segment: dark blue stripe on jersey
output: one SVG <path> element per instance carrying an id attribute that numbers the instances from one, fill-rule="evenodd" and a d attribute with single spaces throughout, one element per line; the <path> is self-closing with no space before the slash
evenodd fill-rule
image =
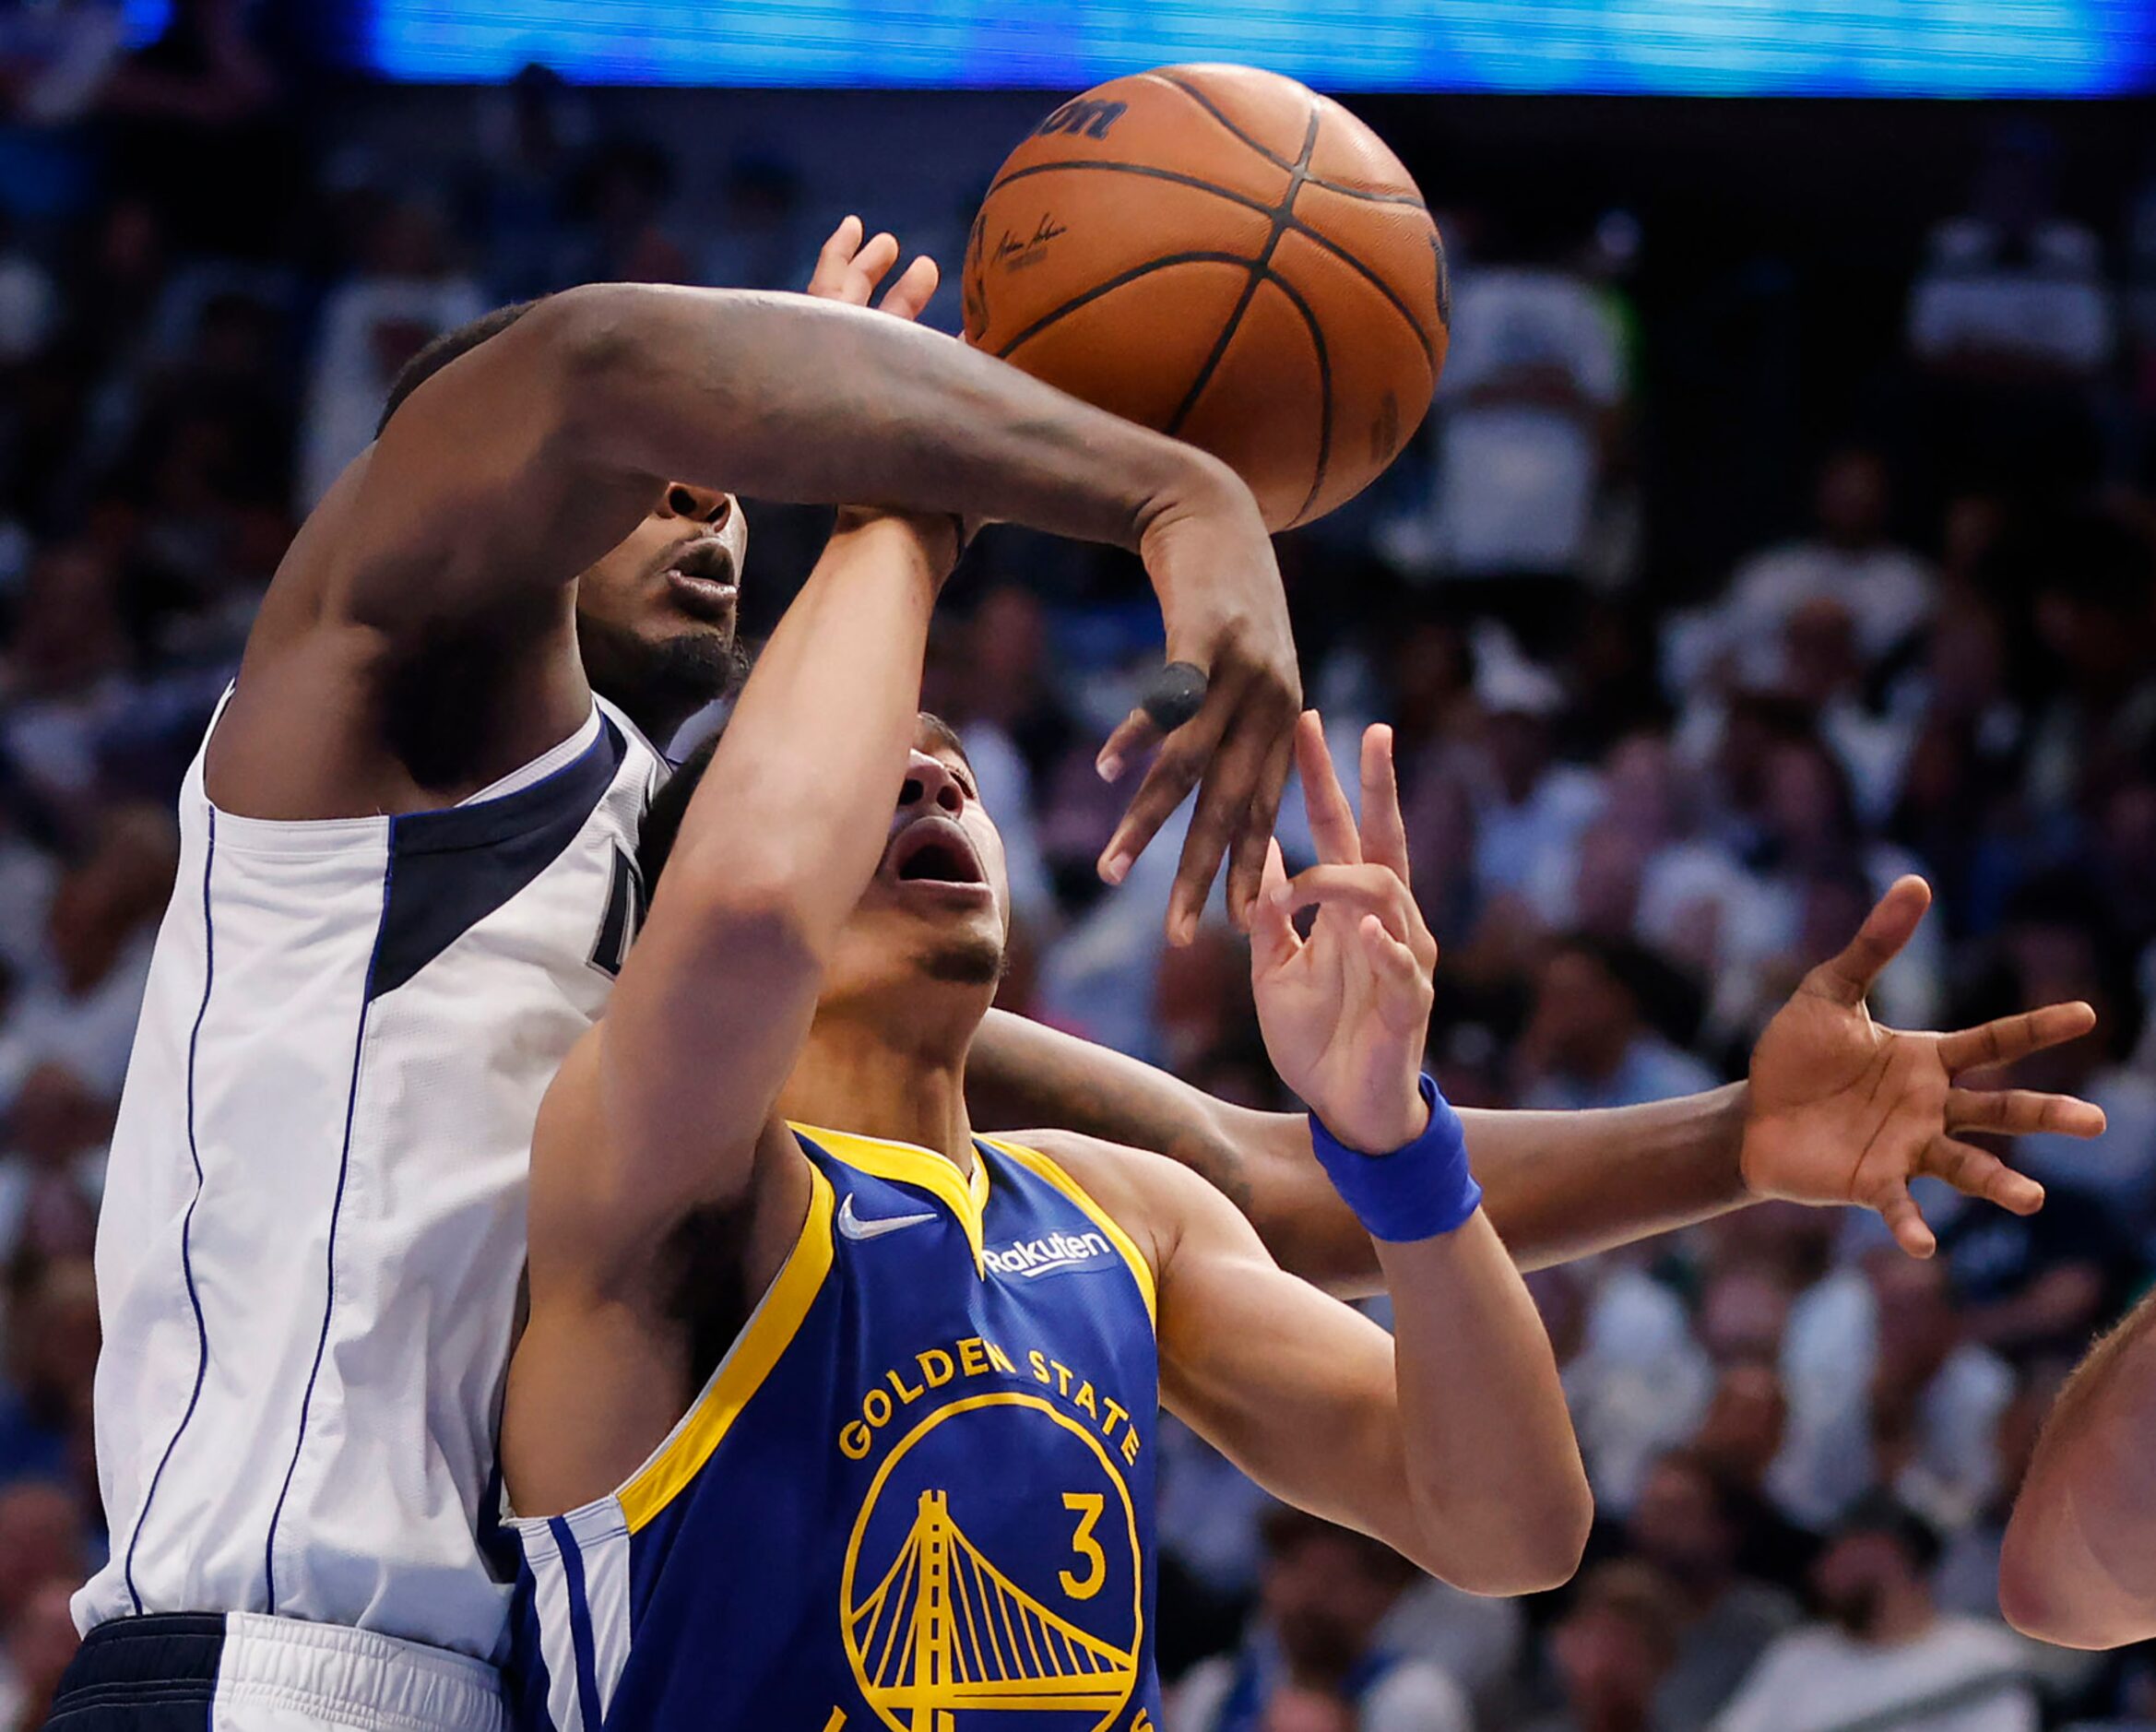
<path id="1" fill-rule="evenodd" d="M 348 1090 L 348 1101 L 326 1254 L 326 1293 L 322 1325 L 300 1413 L 294 1447 L 267 1532 L 265 1548 L 266 1577 L 266 1610 L 275 1615 L 278 1605 L 274 1571 L 274 1546 L 281 1515 L 302 1450 L 312 1401 L 326 1344 L 335 1304 L 337 1238 L 348 1178 L 359 1077 L 370 1006 L 373 1001 L 375 974 L 381 963 L 388 913 L 396 879 L 397 853 L 393 847 L 385 859 L 382 907 L 358 1018 Z"/>
<path id="2" fill-rule="evenodd" d="M 527 1561 L 520 1560 L 515 1573 L 510 1638 L 511 1656 L 503 1675 L 511 1725 L 517 1732 L 555 1732 L 548 1704 L 551 1680 L 543 1652 L 542 1627 L 536 1607 L 536 1581 Z"/>
<path id="3" fill-rule="evenodd" d="M 191 1260 L 191 1225 L 204 1188 L 204 1173 L 197 1145 L 195 1121 L 195 1079 L 197 1046 L 214 980 L 214 924 L 211 912 L 211 875 L 215 852 L 216 809 L 208 806 L 202 896 L 205 936 L 205 982 L 196 1017 L 190 1035 L 185 1091 L 187 1138 L 196 1187 L 183 1219 L 181 1242 L 184 1279 L 198 1334 L 198 1364 L 190 1398 L 151 1478 L 124 1558 L 124 1575 L 136 1614 L 142 1613 L 142 1601 L 132 1573 L 136 1552 L 155 1500 L 161 1477 L 197 1407 L 206 1375 L 207 1355 L 206 1324 Z"/>
<path id="4" fill-rule="evenodd" d="M 390 852 L 397 866 L 370 988 L 371 998 L 387 994 L 410 979 L 468 929 L 504 905 L 531 883 L 571 845 L 607 792 L 627 753 L 627 741 L 610 718 L 602 715 L 599 734 L 579 757 L 527 788 L 479 804 L 395 816 L 390 823 Z"/>
<path id="5" fill-rule="evenodd" d="M 600 1732 L 603 1716 L 596 1676 L 593 1633 L 582 1558 L 578 1544 L 564 1517 L 553 1517 L 548 1523 L 563 1559 L 584 1732 Z"/>
<path id="6" fill-rule="evenodd" d="M 47 1726 L 65 1726 L 67 1732 L 208 1732 L 226 1628 L 222 1614 L 161 1614 L 115 1619 L 92 1629 L 72 1658 L 55 1693 Z"/>

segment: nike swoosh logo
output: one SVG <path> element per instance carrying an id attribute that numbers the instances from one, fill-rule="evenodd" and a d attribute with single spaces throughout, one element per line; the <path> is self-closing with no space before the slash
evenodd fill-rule
<path id="1" fill-rule="evenodd" d="M 932 1211 L 897 1216 L 863 1219 L 856 1216 L 853 1195 L 849 1193 L 845 1199 L 836 1217 L 836 1225 L 841 1234 L 850 1240 L 868 1240 L 911 1227 L 931 1222 L 938 1218 Z"/>

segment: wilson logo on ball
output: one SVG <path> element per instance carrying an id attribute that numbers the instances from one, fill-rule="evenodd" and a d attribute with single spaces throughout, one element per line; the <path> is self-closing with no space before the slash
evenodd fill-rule
<path id="1" fill-rule="evenodd" d="M 1035 136 L 1060 134 L 1074 136 L 1081 135 L 1095 139 L 1106 139 L 1115 123 L 1126 111 L 1128 105 L 1121 101 L 1078 98 L 1059 107 L 1036 129 Z"/>

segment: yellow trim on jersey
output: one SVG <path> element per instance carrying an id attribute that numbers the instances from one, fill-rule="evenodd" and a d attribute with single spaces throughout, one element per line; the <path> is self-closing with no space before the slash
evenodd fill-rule
<path id="1" fill-rule="evenodd" d="M 1132 1240 L 1107 1211 L 1059 1164 L 1039 1151 L 997 1139 L 981 1139 L 1021 1164 L 1064 1194 L 1096 1223 L 1126 1261 L 1140 1288 L 1150 1317 L 1156 1321 L 1156 1299 L 1153 1271 Z"/>
<path id="2" fill-rule="evenodd" d="M 835 1195 L 830 1180 L 811 1163 L 811 1197 L 802 1231 L 782 1268 L 702 1394 L 653 1456 L 616 1495 L 631 1533 L 642 1529 L 693 1480 L 792 1341 L 829 1273 L 834 1258 L 832 1232 Z"/>
<path id="3" fill-rule="evenodd" d="M 947 1157 L 918 1145 L 845 1133 L 798 1122 L 793 1128 L 839 1161 L 871 1176 L 924 1189 L 949 1208 L 965 1233 L 978 1275 L 985 1279 L 983 1216 L 989 1195 L 989 1177 L 984 1164 L 977 1157 L 969 1173 L 963 1173 Z"/>

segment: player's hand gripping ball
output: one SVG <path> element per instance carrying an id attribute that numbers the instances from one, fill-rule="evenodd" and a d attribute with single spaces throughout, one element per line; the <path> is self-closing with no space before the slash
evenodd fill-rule
<path id="1" fill-rule="evenodd" d="M 1274 530 L 1308 521 L 1345 503 L 1384 470 L 1426 414 L 1447 350 L 1450 304 L 1442 242 L 1411 177 L 1375 133 L 1340 105 L 1287 77 L 1239 65 L 1167 67 L 1107 82 L 1055 110 L 1006 160 L 972 228 L 962 279 L 967 340 L 1086 400 L 1213 452 L 1242 474 Z"/>

